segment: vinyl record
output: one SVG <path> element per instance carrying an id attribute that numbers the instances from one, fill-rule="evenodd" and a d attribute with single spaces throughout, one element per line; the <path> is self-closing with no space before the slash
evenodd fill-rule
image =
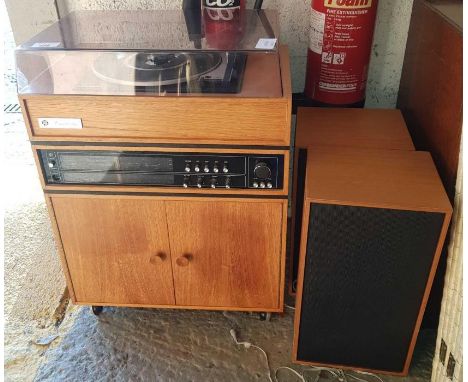
<path id="1" fill-rule="evenodd" d="M 216 53 L 189 53 L 191 54 L 177 52 L 133 53 L 106 52 L 97 58 L 93 65 L 93 72 L 99 78 L 105 81 L 120 85 L 135 86 L 149 86 L 154 87 L 171 85 L 190 82 L 216 69 L 222 62 L 222 56 Z"/>

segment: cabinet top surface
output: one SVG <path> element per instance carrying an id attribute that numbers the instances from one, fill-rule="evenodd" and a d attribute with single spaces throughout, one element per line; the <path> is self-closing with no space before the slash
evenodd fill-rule
<path id="1" fill-rule="evenodd" d="M 297 116 L 296 147 L 344 146 L 345 147 L 368 148 L 411 151 L 415 149 L 401 112 L 394 109 L 348 109 L 326 108 L 299 108 Z"/>
<path id="2" fill-rule="evenodd" d="M 354 149 L 329 147 L 323 148 L 308 149 L 308 155 L 306 185 L 306 198 L 312 202 L 347 204 L 374 207 L 383 207 L 399 209 L 450 212 L 451 206 L 431 157 L 428 152 L 392 151 L 365 149 Z"/>

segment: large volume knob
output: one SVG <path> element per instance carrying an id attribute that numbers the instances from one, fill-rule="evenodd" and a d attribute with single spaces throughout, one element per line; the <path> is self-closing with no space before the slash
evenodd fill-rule
<path id="1" fill-rule="evenodd" d="M 261 179 L 269 179 L 271 176 L 271 170 L 266 162 L 260 162 L 258 163 L 257 163 L 254 169 L 254 174 L 256 178 Z"/>

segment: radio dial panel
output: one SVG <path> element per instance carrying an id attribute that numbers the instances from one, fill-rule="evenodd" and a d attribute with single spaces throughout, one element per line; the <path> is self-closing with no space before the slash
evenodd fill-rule
<path id="1" fill-rule="evenodd" d="M 62 150 L 38 150 L 46 184 L 51 185 L 69 184 L 74 185 L 114 185 L 171 187 L 207 189 L 257 189 L 266 190 L 283 188 L 284 166 L 284 155 L 263 156 L 252 154 L 235 154 L 231 155 L 221 154 L 166 153 L 150 152 Z"/>

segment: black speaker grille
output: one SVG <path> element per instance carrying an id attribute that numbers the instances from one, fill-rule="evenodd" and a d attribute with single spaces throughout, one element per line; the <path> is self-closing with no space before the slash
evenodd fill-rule
<path id="1" fill-rule="evenodd" d="M 311 204 L 305 268 L 298 350 L 298 360 L 397 372 L 402 372 L 444 219 L 445 214 L 335 205 Z"/>

